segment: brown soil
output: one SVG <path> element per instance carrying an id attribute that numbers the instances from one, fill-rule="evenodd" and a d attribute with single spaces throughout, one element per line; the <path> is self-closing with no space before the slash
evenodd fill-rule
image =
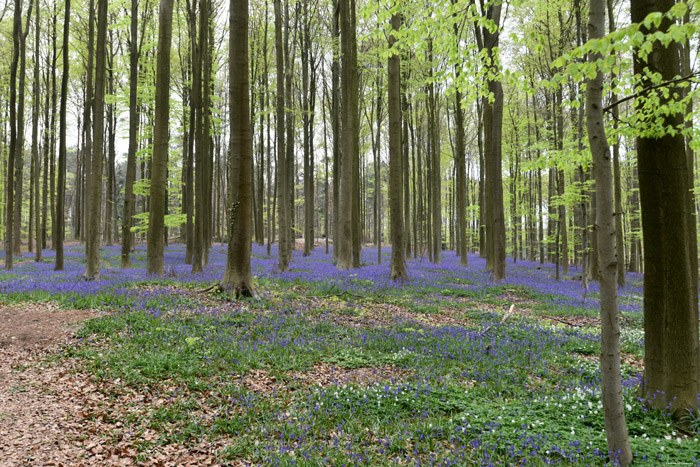
<path id="1" fill-rule="evenodd" d="M 156 435 L 151 431 L 141 432 L 140 436 L 112 421 L 110 416 L 125 409 L 109 400 L 108 384 L 95 382 L 75 358 L 46 358 L 61 351 L 61 344 L 67 347 L 76 344 L 73 335 L 80 321 L 98 316 L 98 312 L 82 310 L 63 310 L 52 304 L 24 303 L 20 305 L 0 306 L 0 467 L 30 466 L 108 466 L 141 465 L 155 466 L 216 465 L 216 450 L 206 443 L 196 446 L 169 445 L 140 452 L 138 446 Z"/>

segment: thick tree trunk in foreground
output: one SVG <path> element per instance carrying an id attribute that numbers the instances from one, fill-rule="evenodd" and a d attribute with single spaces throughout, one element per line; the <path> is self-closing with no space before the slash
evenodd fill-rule
<path id="1" fill-rule="evenodd" d="M 403 195 L 403 183 L 407 183 L 403 178 L 403 159 L 401 139 L 402 134 L 401 101 L 401 87 L 400 83 L 401 71 L 399 51 L 395 48 L 396 40 L 393 35 L 389 37 L 390 47 L 395 47 L 388 59 L 388 102 L 389 124 L 389 191 L 390 219 L 392 252 L 390 276 L 392 280 L 403 280 L 407 279 L 404 242 Z M 401 26 L 401 18 L 399 14 L 394 14 L 391 19 L 391 24 L 394 31 L 398 32 Z"/>
<path id="2" fill-rule="evenodd" d="M 695 216 L 691 209 L 689 175 L 690 168 L 686 159 L 684 139 L 680 133 L 660 135 L 642 127 L 642 134 L 637 141 L 639 188 L 641 201 L 644 250 L 644 274 L 645 381 L 643 388 L 653 406 L 662 410 L 670 407 L 676 416 L 682 416 L 688 409 L 697 411 L 697 395 L 700 391 L 700 355 L 698 337 L 698 308 L 697 243 L 694 233 Z M 659 73 L 663 80 L 670 80 L 681 73 L 676 42 L 671 42 L 666 48 L 656 40 L 647 61 L 634 56 L 634 72 L 642 76 L 646 67 L 653 73 Z M 656 11 L 667 12 L 674 4 L 674 0 L 631 0 L 632 22 L 640 22 L 649 14 Z M 683 125 L 683 115 L 676 114 L 663 117 L 663 125 L 679 128 Z M 672 23 L 664 19 L 659 29 L 666 32 Z M 659 94 L 659 106 L 665 105 L 669 99 Z M 643 87 L 652 83 L 646 76 L 641 83 Z M 656 31 L 640 29 L 643 33 L 652 34 Z"/>
<path id="3" fill-rule="evenodd" d="M 625 418 L 625 412 L 621 381 L 620 354 L 620 331 L 617 295 L 617 265 L 611 152 L 606 137 L 602 107 L 603 81 L 603 74 L 599 71 L 596 77 L 588 81 L 586 106 L 587 112 L 587 124 L 589 144 L 593 155 L 596 184 L 597 207 L 595 228 L 600 266 L 601 346 L 600 366 L 601 374 L 601 387 L 607 445 L 612 462 L 627 465 L 631 464 L 632 456 Z M 604 37 L 605 11 L 604 0 L 591 0 L 588 30 L 591 39 Z M 593 62 L 602 59 L 601 53 L 590 54 L 589 60 Z"/>
<path id="4" fill-rule="evenodd" d="M 236 297 L 253 295 L 254 291 L 250 264 L 252 225 L 253 221 L 252 210 L 253 182 L 252 178 L 253 156 L 250 126 L 250 104 L 248 62 L 248 0 L 230 0 L 229 64 L 232 68 L 241 72 L 231 74 L 229 86 L 230 100 L 230 173 L 229 188 L 230 194 L 228 219 L 230 236 L 226 270 L 220 283 L 220 287 L 233 290 Z"/>
<path id="5" fill-rule="evenodd" d="M 165 213 L 169 135 L 170 63 L 170 56 L 172 33 L 173 0 L 160 0 L 158 49 L 157 56 L 155 111 L 154 142 L 152 158 L 151 173 L 149 224 L 147 250 L 147 274 L 155 274 L 162 275 L 164 271 L 164 260 L 163 256 L 165 224 L 164 219 Z"/>

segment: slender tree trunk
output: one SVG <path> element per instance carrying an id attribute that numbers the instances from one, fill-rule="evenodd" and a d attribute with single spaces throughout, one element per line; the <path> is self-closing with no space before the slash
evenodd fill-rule
<path id="1" fill-rule="evenodd" d="M 612 108 L 613 126 L 615 137 L 615 142 L 613 146 L 613 168 L 614 200 L 615 230 L 616 246 L 618 258 L 617 265 L 617 282 L 619 286 L 624 287 L 626 282 L 625 273 L 625 249 L 624 244 L 623 221 L 622 193 L 620 163 L 620 138 L 617 134 L 619 117 L 619 110 L 617 105 Z M 607 0 L 607 8 L 609 28 L 610 33 L 614 32 L 616 28 L 614 15 L 613 0 Z M 613 92 L 610 98 L 611 102 L 617 102 L 617 95 Z"/>
<path id="2" fill-rule="evenodd" d="M 397 49 L 395 37 L 392 33 L 389 37 L 389 45 L 393 50 L 388 59 L 388 101 L 389 123 L 389 195 L 392 253 L 390 276 L 392 280 L 407 280 L 404 243 L 403 194 L 403 159 L 401 139 L 402 135 L 401 100 L 401 75 L 400 54 Z M 391 16 L 391 25 L 394 33 L 398 33 L 401 27 L 401 17 L 398 13 Z"/>
<path id="3" fill-rule="evenodd" d="M 40 47 L 40 7 L 38 4 L 35 13 L 35 29 L 34 74 L 33 105 L 32 128 L 32 150 L 33 172 L 32 177 L 33 193 L 29 193 L 33 200 L 34 218 L 34 231 L 36 242 L 36 250 L 35 261 L 39 263 L 42 259 L 42 240 L 40 209 L 40 185 L 41 163 L 38 144 L 39 132 L 40 106 L 40 55 L 39 51 Z M 30 252 L 32 237 L 30 232 L 29 239 Z"/>
<path id="4" fill-rule="evenodd" d="M 601 318 L 601 355 L 600 359 L 601 387 L 606 437 L 611 462 L 629 466 L 632 462 L 632 452 L 629 443 L 622 390 L 620 360 L 620 332 L 617 296 L 617 261 L 615 239 L 613 183 L 610 150 L 605 132 L 602 99 L 603 89 L 603 75 L 599 72 L 596 77 L 588 81 L 586 102 L 588 138 L 594 161 L 594 169 L 596 173 L 596 195 L 597 199 L 596 230 L 598 253 L 601 265 L 600 294 Z M 590 0 L 590 17 L 588 25 L 589 35 L 592 40 L 604 37 L 605 9 L 604 0 Z M 592 63 L 603 58 L 600 53 L 591 53 L 589 59 Z"/>
<path id="5" fill-rule="evenodd" d="M 59 128 L 58 180 L 57 184 L 56 207 L 56 220 L 55 227 L 56 231 L 55 256 L 55 265 L 54 269 L 60 271 L 64 270 L 64 253 L 63 249 L 64 233 L 65 213 L 63 209 L 65 197 L 66 171 L 66 147 L 67 101 L 69 70 L 69 32 L 70 10 L 70 0 L 65 0 L 65 6 L 62 54 L 63 60 L 60 107 Z"/>
<path id="6" fill-rule="evenodd" d="M 286 272 L 289 268 L 290 252 L 289 236 L 291 232 L 289 221 L 289 205 L 287 185 L 287 166 L 285 146 L 285 110 L 284 55 L 282 36 L 282 17 L 281 0 L 274 0 L 276 57 L 277 89 L 276 119 L 277 127 L 277 190 L 279 194 L 278 208 L 279 212 L 279 235 L 278 272 Z"/>
<path id="7" fill-rule="evenodd" d="M 164 223 L 166 195 L 169 130 L 170 68 L 170 55 L 172 36 L 172 24 L 173 0 L 161 0 L 160 5 L 156 81 L 154 140 L 150 178 L 150 194 L 151 204 L 149 212 L 149 222 L 147 252 L 147 274 L 155 274 L 162 275 L 164 271 L 164 261 L 163 256 L 165 223 Z"/>
<path id="8" fill-rule="evenodd" d="M 6 187 L 6 202 L 5 213 L 6 217 L 5 244 L 5 270 L 13 270 L 13 255 L 14 213 L 15 159 L 17 158 L 18 134 L 17 136 L 18 128 L 17 107 L 16 103 L 17 97 L 17 74 L 20 50 L 21 22 L 21 0 L 15 0 L 13 23 L 13 52 L 10 73 L 10 145 L 7 166 L 7 176 L 5 181 Z"/>
<path id="9" fill-rule="evenodd" d="M 20 50 L 18 102 L 17 105 L 17 136 L 14 167 L 15 171 L 15 175 L 14 179 L 15 185 L 14 219 L 13 226 L 14 230 L 13 237 L 14 254 L 21 257 L 21 227 L 23 195 L 24 154 L 25 99 L 26 63 L 26 40 L 30 26 L 33 2 L 30 0 L 27 13 L 26 25 L 23 30 L 20 23 L 19 45 Z"/>
<path id="10" fill-rule="evenodd" d="M 92 165 L 89 180 L 88 202 L 87 243 L 86 265 L 85 278 L 89 280 L 99 279 L 100 275 L 99 252 L 100 240 L 103 158 L 104 141 L 105 97 L 106 54 L 107 8 L 107 0 L 98 0 L 97 30 L 96 45 L 95 99 L 94 108 L 95 113 L 94 124 L 94 142 L 92 156 Z"/>
<path id="11" fill-rule="evenodd" d="M 124 189 L 124 201 L 122 221 L 121 268 L 131 268 L 130 256 L 132 236 L 131 232 L 133 216 L 135 212 L 135 196 L 133 190 L 136 174 L 137 135 L 140 116 L 137 105 L 138 83 L 138 61 L 139 57 L 138 36 L 138 0 L 132 0 L 131 9 L 131 15 L 129 49 L 130 58 L 129 81 L 129 138 Z"/>

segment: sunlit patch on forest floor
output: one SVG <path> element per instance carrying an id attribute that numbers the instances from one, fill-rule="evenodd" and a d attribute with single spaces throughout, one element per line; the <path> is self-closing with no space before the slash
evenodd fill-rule
<path id="1" fill-rule="evenodd" d="M 225 294 L 202 294 L 197 291 L 220 279 L 225 265 L 225 246 L 215 245 L 204 272 L 190 275 L 182 244 L 166 250 L 166 275 L 161 278 L 145 276 L 145 249 L 137 248 L 133 270 L 118 270 L 119 246 L 102 249 L 102 280 L 82 281 L 84 255 L 81 245 L 68 247 L 66 272 L 53 272 L 51 251 L 45 250 L 45 263 L 35 264 L 29 256 L 19 260 L 13 273 L 0 273 L 0 301 L 17 316 L 27 307 L 41 306 L 47 323 L 55 310 L 82 310 L 87 319 L 71 340 L 38 352 L 31 350 L 9 366 L 15 382 L 5 392 L 43 401 L 45 426 L 57 428 L 45 436 L 58 462 L 103 465 L 207 465 L 491 465 L 603 465 L 607 457 L 598 382 L 599 325 L 597 283 L 583 291 L 574 271 L 556 282 L 552 266 L 522 261 L 508 264 L 508 279 L 500 284 L 492 282 L 481 258 L 471 255 L 465 269 L 451 251 L 443 253 L 441 266 L 420 258 L 408 262 L 409 281 L 397 284 L 388 280 L 390 252 L 385 250 L 382 265 L 376 264 L 376 249 L 364 249 L 362 269 L 340 272 L 321 248 L 308 258 L 295 254 L 289 273 L 275 274 L 275 250 L 269 260 L 263 247 L 254 246 L 252 264 L 260 299 L 234 302 Z M 672 462 L 700 465 L 700 434 L 678 428 L 666 413 L 648 411 L 636 396 L 642 369 L 641 275 L 629 275 L 627 287 L 621 289 L 623 380 L 629 430 L 636 462 L 654 465 Z M 32 436 L 22 458 L 4 455 L 18 438 L 0 436 L 0 465 L 22 465 L 37 440 Z M 6 399 L 0 399 L 0 428 L 16 417 Z"/>

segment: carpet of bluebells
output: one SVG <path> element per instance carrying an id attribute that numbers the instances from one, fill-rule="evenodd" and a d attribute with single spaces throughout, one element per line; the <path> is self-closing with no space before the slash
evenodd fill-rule
<path id="1" fill-rule="evenodd" d="M 552 265 L 521 261 L 508 263 L 506 281 L 494 283 L 478 255 L 469 255 L 469 267 L 462 267 L 453 252 L 443 252 L 440 266 L 420 258 L 409 261 L 407 283 L 388 281 L 390 252 L 384 249 L 382 264 L 377 264 L 377 249 L 364 248 L 361 269 L 338 271 L 322 247 L 306 258 L 295 250 L 290 272 L 276 274 L 276 248 L 268 259 L 266 248 L 254 245 L 252 265 L 259 297 L 237 302 L 226 294 L 201 294 L 199 290 L 220 280 L 225 266 L 226 246 L 214 245 L 205 272 L 191 275 L 182 244 L 167 247 L 165 277 L 145 276 L 145 247 L 138 247 L 132 257 L 133 269 L 120 269 L 120 247 L 102 247 L 101 281 L 84 281 L 84 247 L 76 245 L 66 249 L 66 272 L 54 272 L 52 251 L 46 250 L 41 264 L 24 255 L 11 273 L 0 273 L 0 302 L 54 301 L 67 308 L 104 309 L 104 315 L 85 323 L 77 343 L 65 349 L 66 356 L 79 357 L 97 379 L 159 396 L 166 402 L 148 410 L 128 411 L 119 422 L 134 427 L 135 437 L 145 427 L 156 430 L 160 437 L 139 444 L 145 457 L 155 445 L 218 440 L 220 462 L 277 465 L 605 465 L 607 459 L 597 357 L 599 353 L 598 284 L 582 289 L 576 268 L 557 282 Z M 700 465 L 699 421 L 689 415 L 681 427 L 665 412 L 649 411 L 639 395 L 643 346 L 641 275 L 630 274 L 619 295 L 622 318 L 623 384 L 629 432 L 636 462 L 654 465 L 669 463 Z M 373 377 L 348 382 L 338 375 L 361 371 Z M 317 376 L 332 367 L 331 379 Z M 515 312 L 502 319 L 513 304 Z"/>

